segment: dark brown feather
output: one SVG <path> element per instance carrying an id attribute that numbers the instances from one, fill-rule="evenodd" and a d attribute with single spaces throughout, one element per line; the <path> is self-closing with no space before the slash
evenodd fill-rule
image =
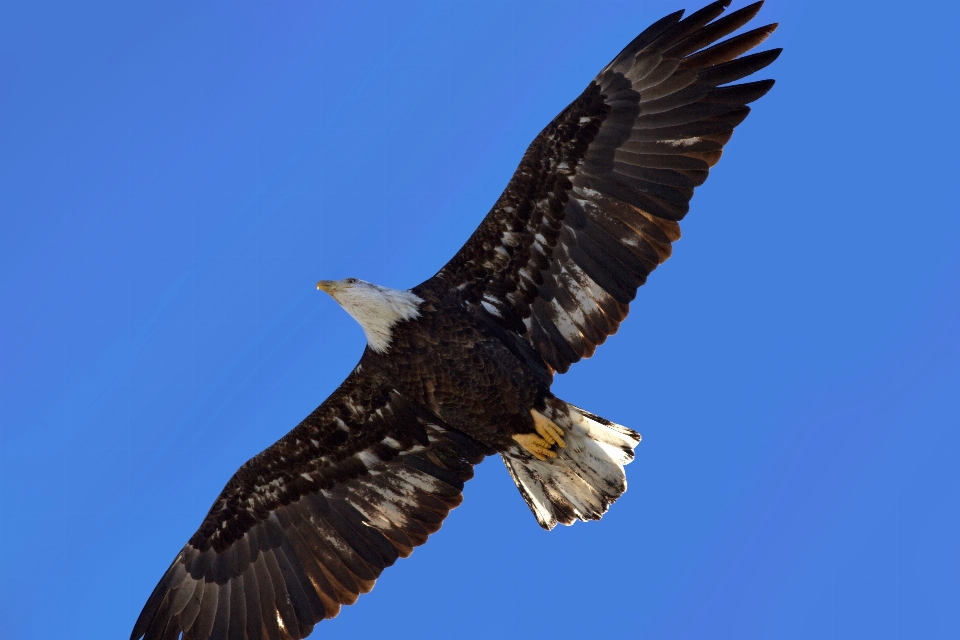
<path id="1" fill-rule="evenodd" d="M 532 142 L 505 192 L 465 245 L 435 277 L 423 285 L 455 289 L 481 313 L 480 300 L 486 300 L 506 330 L 519 332 L 552 368 L 561 372 L 592 351 L 603 338 L 556 315 L 557 275 L 566 270 L 583 270 L 572 294 L 588 293 L 601 306 L 612 301 L 624 307 L 605 315 L 605 331 L 614 332 L 649 270 L 670 256 L 670 243 L 680 237 L 675 224 L 687 214 L 694 188 L 703 183 L 733 131 L 750 111 L 746 105 L 769 91 L 772 80 L 717 88 L 765 67 L 778 57 L 779 49 L 737 58 L 768 38 L 777 25 L 769 25 L 717 42 L 751 21 L 763 3 L 755 3 L 718 19 L 729 2 L 720 0 L 682 19 L 680 12 L 664 18 L 635 38 L 553 122 Z M 615 216 L 638 232 L 639 239 L 615 231 L 598 216 L 612 208 L 606 203 L 601 210 L 570 204 L 571 197 L 586 202 L 618 202 Z M 576 232 L 577 241 L 563 241 L 566 231 Z M 539 209 L 543 202 L 558 203 L 562 208 Z M 575 328 L 564 334 L 556 324 Z M 509 247 L 504 240 L 508 232 L 513 234 Z M 578 297 L 568 294 L 561 306 Z M 525 319 L 521 330 L 515 318 Z M 572 308 L 561 311 L 572 318 Z"/>
<path id="2" fill-rule="evenodd" d="M 229 630 L 227 636 L 230 640 L 243 640 L 246 636 L 246 600 L 244 592 L 244 586 L 242 578 L 233 581 L 231 584 L 231 592 L 229 626 Z"/>
<path id="3" fill-rule="evenodd" d="M 430 331 L 409 322 L 392 335 L 392 356 L 366 351 L 359 366 L 329 398 L 282 439 L 243 465 L 226 485 L 197 530 L 158 583 L 135 624 L 131 638 L 266 638 L 303 638 L 320 622 L 370 590 L 384 569 L 425 542 L 462 498 L 462 488 L 484 456 L 503 449 L 511 434 L 530 429 L 527 408 L 543 401 L 555 372 L 564 372 L 616 332 L 645 277 L 669 256 L 692 197 L 753 103 L 771 88 L 772 80 L 729 85 L 772 63 L 780 50 L 739 57 L 769 37 L 774 24 L 717 42 L 754 18 L 760 3 L 717 19 L 730 0 L 720 0 L 681 20 L 682 11 L 663 18 L 636 37 L 531 143 L 508 186 L 466 244 L 436 276 L 412 290 L 424 300 L 419 310 Z M 573 512 L 556 514 L 561 522 L 573 519 Z"/>
<path id="4" fill-rule="evenodd" d="M 214 582 L 206 582 L 204 588 L 204 592 L 199 613 L 193 624 L 189 630 L 193 637 L 205 639 L 209 638 L 213 627 L 218 606 L 219 590 L 219 586 Z"/>
<path id="5" fill-rule="evenodd" d="M 714 66 L 700 71 L 698 75 L 700 81 L 709 85 L 717 86 L 741 79 L 766 67 L 778 58 L 783 49 L 778 48 L 745 56 L 732 61 Z"/>
<path id="6" fill-rule="evenodd" d="M 684 59 L 681 69 L 705 68 L 732 60 L 766 40 L 773 31 L 777 28 L 778 24 L 770 24 L 732 38 Z"/>
<path id="7" fill-rule="evenodd" d="M 756 16 L 763 4 L 763 0 L 742 8 L 718 20 L 681 40 L 667 50 L 664 54 L 674 57 L 683 58 L 733 32 L 749 22 L 752 18 Z"/>
<path id="8" fill-rule="evenodd" d="M 246 599 L 245 605 L 247 636 L 249 640 L 261 640 L 263 624 L 261 614 L 260 592 L 255 573 L 255 568 L 251 565 L 242 573 L 243 588 Z"/>
<path id="9" fill-rule="evenodd" d="M 443 434 L 449 428 L 426 408 L 390 389 L 376 363 L 366 363 L 367 373 L 354 372 L 330 398 L 284 438 L 246 464 L 230 480 L 199 529 L 155 589 L 136 624 L 132 637 L 166 638 L 185 630 L 190 638 L 303 638 L 319 620 L 336 615 L 341 604 L 349 604 L 370 590 L 383 569 L 427 540 L 461 498 L 462 485 L 489 450 L 462 433 Z M 389 513 L 404 513 L 403 521 L 382 523 L 386 497 L 393 495 Z M 366 464 L 375 465 L 379 475 L 371 476 Z"/>
<path id="10" fill-rule="evenodd" d="M 695 33 L 703 31 L 703 27 L 719 16 L 729 5 L 732 0 L 719 0 L 691 14 L 665 32 L 644 48 L 649 49 L 656 49 L 663 52 L 665 57 L 682 58 L 684 53 L 674 53 L 671 44 L 682 40 Z M 723 35 L 715 36 L 711 41 Z"/>

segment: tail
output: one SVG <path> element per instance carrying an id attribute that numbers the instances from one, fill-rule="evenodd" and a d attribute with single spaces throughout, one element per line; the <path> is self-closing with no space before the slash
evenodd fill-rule
<path id="1" fill-rule="evenodd" d="M 508 470 L 526 502 L 543 528 L 550 531 L 558 522 L 569 525 L 578 520 L 598 520 L 626 490 L 627 484 L 623 467 L 634 459 L 634 449 L 641 440 L 639 433 L 589 413 L 556 398 L 550 398 L 543 414 L 564 430 L 565 448 L 559 449 L 558 457 L 540 461 L 518 446 L 501 454 Z"/>

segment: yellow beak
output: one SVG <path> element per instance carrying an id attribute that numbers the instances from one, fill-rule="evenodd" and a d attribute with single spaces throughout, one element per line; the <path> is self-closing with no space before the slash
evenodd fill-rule
<path id="1" fill-rule="evenodd" d="M 337 287 L 336 281 L 322 280 L 317 283 L 317 290 L 322 290 L 332 296 Z"/>

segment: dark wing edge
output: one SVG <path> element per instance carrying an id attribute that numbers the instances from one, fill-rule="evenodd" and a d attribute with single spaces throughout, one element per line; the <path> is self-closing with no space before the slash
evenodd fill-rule
<path id="1" fill-rule="evenodd" d="M 133 629 L 131 640 L 194 639 L 300 639 L 306 637 L 320 620 L 337 616 L 342 605 L 355 603 L 360 594 L 369 592 L 385 567 L 406 556 L 438 530 L 449 511 L 461 503 L 463 484 L 473 476 L 473 467 L 489 452 L 470 438 L 448 428 L 425 409 L 394 391 L 374 374 L 365 375 L 359 366 L 332 396 L 285 437 L 243 465 L 225 487 L 198 530 L 173 561 L 150 596 Z"/>
<path id="2" fill-rule="evenodd" d="M 760 98 L 774 85 L 772 80 L 729 85 L 771 64 L 780 55 L 781 48 L 743 56 L 774 32 L 775 23 L 715 43 L 751 21 L 762 5 L 760 1 L 716 20 L 731 0 L 720 0 L 681 20 L 683 11 L 665 17 L 640 34 L 602 71 L 586 90 L 539 134 L 526 152 L 507 188 L 466 244 L 435 277 L 422 284 L 457 291 L 467 304 L 496 318 L 501 325 L 526 337 L 551 368 L 562 373 L 615 333 L 648 274 L 671 255 L 671 244 L 680 238 L 679 222 L 686 214 L 695 188 L 704 182 L 735 128 L 750 112 L 748 104 Z"/>

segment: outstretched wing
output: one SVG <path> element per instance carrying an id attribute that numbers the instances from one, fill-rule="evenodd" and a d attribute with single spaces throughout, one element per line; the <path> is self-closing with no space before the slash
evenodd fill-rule
<path id="1" fill-rule="evenodd" d="M 615 332 L 648 274 L 671 255 L 671 243 L 681 237 L 678 222 L 687 213 L 694 188 L 704 182 L 734 130 L 750 111 L 746 105 L 762 96 L 774 85 L 772 80 L 730 85 L 775 61 L 780 49 L 739 57 L 767 38 L 777 25 L 765 26 L 713 44 L 746 24 L 760 10 L 761 1 L 715 21 L 731 0 L 720 0 L 681 20 L 682 11 L 663 18 L 638 36 L 606 67 L 578 98 L 550 123 L 530 145 L 508 186 L 474 234 L 448 264 L 428 283 L 459 291 L 465 302 L 492 315 L 505 327 L 524 336 L 555 371 L 564 372 Z"/>
<path id="2" fill-rule="evenodd" d="M 463 483 L 473 476 L 473 468 L 488 452 L 468 437 L 450 430 L 424 408 L 399 394 L 381 376 L 358 367 L 332 396 L 287 435 L 242 466 L 225 487 L 198 530 L 173 561 L 148 600 L 132 632 L 131 639 L 190 639 L 300 639 L 308 635 L 318 621 L 337 615 L 341 605 L 355 602 L 359 594 L 368 592 L 382 571 L 438 530 L 449 511 L 460 503 Z"/>

